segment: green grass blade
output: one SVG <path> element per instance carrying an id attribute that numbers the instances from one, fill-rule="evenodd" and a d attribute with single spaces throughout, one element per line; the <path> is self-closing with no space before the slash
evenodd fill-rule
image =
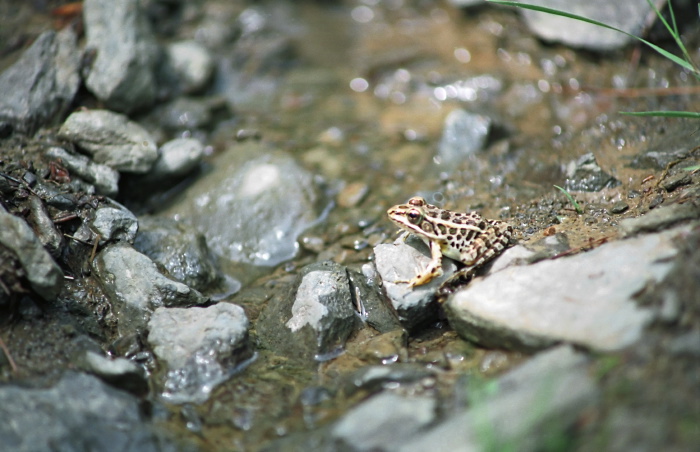
<path id="1" fill-rule="evenodd" d="M 554 185 L 554 187 L 561 191 L 567 198 L 569 201 L 573 206 L 578 214 L 582 214 L 583 213 L 583 209 L 581 207 L 578 203 L 568 191 L 561 187 L 556 185 Z"/>
<path id="2" fill-rule="evenodd" d="M 692 166 L 683 168 L 683 170 L 690 171 L 695 171 L 700 170 L 700 165 L 696 165 Z"/>
<path id="3" fill-rule="evenodd" d="M 627 115 L 632 116 L 645 116 L 660 117 L 679 118 L 683 118 L 700 119 L 700 112 L 682 111 L 654 111 L 632 112 L 626 112 L 620 111 L 619 114 Z"/>
<path id="4" fill-rule="evenodd" d="M 675 18 L 671 2 L 667 0 L 667 8 L 672 20 L 673 26 L 670 25 L 663 16 L 663 15 L 651 0 L 647 0 L 648 4 L 654 11 L 657 17 L 664 25 L 673 38 L 676 44 L 683 54 L 684 60 L 690 64 L 694 72 L 697 72 L 693 64 L 689 54 L 684 44 L 681 39 L 676 25 Z"/>
<path id="5" fill-rule="evenodd" d="M 645 44 L 663 56 L 691 72 L 695 72 L 695 68 L 688 62 L 644 39 L 633 34 L 624 31 L 604 23 L 573 14 L 550 8 L 520 3 L 518 2 L 498 0 L 487 0 L 488 2 L 505 6 L 511 6 L 565 17 L 577 20 L 619 32 L 631 37 Z"/>

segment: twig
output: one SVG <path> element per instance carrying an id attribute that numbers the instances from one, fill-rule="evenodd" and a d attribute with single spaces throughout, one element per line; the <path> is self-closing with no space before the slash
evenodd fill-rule
<path id="1" fill-rule="evenodd" d="M 0 336 L 0 347 L 7 358 L 13 373 L 15 373 L 19 370 L 7 347 L 3 339 Z"/>

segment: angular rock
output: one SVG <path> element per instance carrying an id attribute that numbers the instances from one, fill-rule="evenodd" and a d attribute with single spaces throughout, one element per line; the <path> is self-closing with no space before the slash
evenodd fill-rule
<path id="1" fill-rule="evenodd" d="M 119 172 L 106 165 L 98 164 L 93 162 L 87 157 L 70 153 L 62 148 L 54 146 L 46 149 L 46 155 L 51 158 L 56 159 L 71 172 L 94 186 L 97 193 L 101 195 L 112 197 L 116 196 L 118 192 Z"/>
<path id="2" fill-rule="evenodd" d="M 86 0 L 83 4 L 83 17 L 88 51 L 94 51 L 96 56 L 85 82 L 88 89 L 110 109 L 127 113 L 149 106 L 154 102 L 157 92 L 157 84 L 155 76 L 155 68 L 159 61 L 161 52 L 151 31 L 146 15 L 142 9 L 142 2 L 138 0 L 122 0 L 118 2 L 107 0 Z"/>
<path id="3" fill-rule="evenodd" d="M 63 115 L 70 105 L 79 86 L 80 80 L 79 74 L 80 54 L 77 48 L 75 34 L 69 26 L 59 33 L 51 31 L 43 32 L 15 64 L 0 74 L 0 103 L 0 124 L 9 124 L 16 130 L 30 135 L 40 127 L 56 121 Z"/>
<path id="4" fill-rule="evenodd" d="M 588 361 L 584 355 L 575 352 L 569 347 L 562 346 L 538 355 L 521 366 L 509 372 L 481 391 L 472 389 L 468 395 L 471 400 L 470 407 L 465 410 L 449 416 L 447 420 L 430 429 L 399 440 L 400 445 L 391 445 L 385 449 L 412 452 L 430 450 L 440 450 L 461 452 L 485 450 L 507 450 L 517 445 L 517 451 L 528 451 L 543 450 L 558 435 L 564 435 L 584 412 L 597 404 L 600 394 L 587 368 Z"/>
<path id="5" fill-rule="evenodd" d="M 356 327 L 356 313 L 354 309 L 345 267 L 329 261 L 306 266 L 301 270 L 294 284 L 296 288 L 285 298 L 272 298 L 262 313 L 256 326 L 260 342 L 263 346 L 283 355 L 308 362 L 312 360 L 322 361 L 331 358 L 342 349 L 346 340 Z"/>
<path id="6" fill-rule="evenodd" d="M 443 133 L 439 146 L 438 155 L 441 164 L 450 165 L 458 164 L 474 153 L 482 149 L 486 143 L 491 124 L 491 119 L 485 116 L 468 112 L 462 109 L 456 109 L 449 113 L 445 121 Z"/>
<path id="7" fill-rule="evenodd" d="M 402 396 L 386 391 L 362 402 L 348 411 L 332 428 L 331 435 L 337 440 L 349 446 L 355 451 L 371 451 L 394 450 L 396 442 L 426 427 L 435 420 L 437 415 L 436 410 L 437 403 L 433 397 L 421 396 Z M 426 450 L 450 450 L 428 448 Z"/>
<path id="8" fill-rule="evenodd" d="M 186 200 L 167 212 L 190 221 L 206 237 L 208 245 L 214 253 L 231 261 L 263 266 L 274 266 L 295 256 L 299 247 L 296 240 L 303 231 L 318 221 L 317 204 L 319 197 L 311 174 L 299 167 L 289 155 L 281 153 L 267 153 L 267 149 L 259 143 L 246 143 L 220 156 L 214 163 L 214 170 L 189 189 Z"/>
<path id="9" fill-rule="evenodd" d="M 167 61 L 166 59 L 165 67 L 174 74 L 177 80 L 178 91 L 182 93 L 189 94 L 200 91 L 204 88 L 211 78 L 214 70 L 214 61 L 211 55 L 205 47 L 194 40 L 171 43 L 166 49 Z"/>
<path id="10" fill-rule="evenodd" d="M 436 319 L 437 311 L 435 300 L 435 293 L 440 284 L 457 270 L 457 266 L 451 259 L 442 258 L 443 276 L 433 279 L 430 283 L 412 288 L 405 283 L 395 281 L 406 281 L 412 278 L 430 262 L 430 253 L 426 245 L 418 239 L 409 238 L 407 243 L 398 240 L 392 244 L 378 244 L 374 249 L 376 269 L 382 280 L 385 291 L 404 326 L 409 330 L 423 323 Z"/>
<path id="11" fill-rule="evenodd" d="M 579 21 L 551 14 L 522 9 L 521 12 L 530 30 L 544 40 L 559 42 L 569 46 L 585 48 L 594 50 L 607 51 L 621 47 L 632 41 L 632 37 L 622 33 Z M 527 3 L 554 9 L 577 15 L 615 27 L 633 35 L 640 36 L 645 26 L 646 17 L 652 11 L 646 0 L 629 0 L 622 2 L 610 2 L 606 0 L 592 0 L 585 2 L 572 2 L 565 0 L 528 0 Z"/>
<path id="12" fill-rule="evenodd" d="M 100 207 L 95 213 L 90 225 L 93 231 L 100 236 L 100 243 L 105 243 L 111 241 L 124 241 L 132 244 L 138 231 L 138 221 L 134 214 L 124 207 L 120 208 L 108 207 Z"/>
<path id="13" fill-rule="evenodd" d="M 79 149 L 90 155 L 94 162 L 104 164 L 122 172 L 139 173 L 144 173 L 150 170 L 158 157 L 157 147 L 154 140 L 148 132 L 135 122 L 131 122 L 126 116 L 105 110 L 78 111 L 70 115 L 58 131 L 58 136 L 76 144 Z"/>
<path id="14" fill-rule="evenodd" d="M 658 230 L 686 220 L 700 218 L 700 200 L 695 199 L 681 204 L 674 204 L 657 208 L 639 217 L 620 220 L 620 229 L 623 236 L 628 237 L 641 232 L 648 232 Z"/>
<path id="15" fill-rule="evenodd" d="M 378 275 L 374 266 L 370 264 L 365 264 L 362 269 L 362 274 L 348 269 L 348 277 L 350 282 L 355 306 L 359 311 L 360 318 L 376 330 L 382 333 L 396 330 L 403 328 L 395 310 L 381 289 Z"/>
<path id="16" fill-rule="evenodd" d="M 199 233 L 177 221 L 158 217 L 141 217 L 139 231 L 134 242 L 134 248 L 141 252 L 166 269 L 170 277 L 198 290 L 206 290 L 220 278 L 209 249 L 203 236 Z"/>
<path id="17" fill-rule="evenodd" d="M 672 242 L 685 231 L 681 228 L 661 233 L 608 243 L 584 254 L 539 262 L 530 266 L 508 268 L 482 279 L 475 280 L 448 300 L 445 309 L 450 323 L 461 336 L 489 347 L 528 350 L 538 349 L 563 341 L 603 351 L 619 350 L 631 345 L 641 338 L 644 327 L 654 318 L 652 310 L 640 308 L 634 300 L 635 294 L 651 282 L 661 280 L 672 267 L 671 258 L 678 253 Z"/>
<path id="18" fill-rule="evenodd" d="M 115 387 L 120 388 L 140 396 L 142 396 L 148 393 L 148 381 L 144 368 L 125 358 L 117 358 L 111 359 L 93 351 L 88 351 L 79 359 L 78 364 L 80 368 L 99 377 L 102 380 Z"/>
<path id="19" fill-rule="evenodd" d="M 570 191 L 582 191 L 593 192 L 598 191 L 604 188 L 614 187 L 620 185 L 620 181 L 606 173 L 598 164 L 593 153 L 587 153 L 576 160 L 569 163 L 566 169 L 566 177 L 565 188 Z"/>
<path id="20" fill-rule="evenodd" d="M 51 217 L 42 199 L 32 194 L 29 198 L 29 212 L 28 221 L 32 226 L 37 237 L 41 243 L 53 257 L 59 257 L 62 251 L 65 241 L 63 234 L 58 230 Z"/>
<path id="21" fill-rule="evenodd" d="M 199 140 L 192 138 L 179 138 L 167 142 L 160 147 L 159 156 L 148 176 L 153 179 L 160 179 L 180 177 L 189 173 L 199 166 L 204 153 L 204 147 Z"/>
<path id="22" fill-rule="evenodd" d="M 183 450 L 183 445 L 179 445 L 149 424 L 142 412 L 138 398 L 108 386 L 95 377 L 80 373 L 68 372 L 52 387 L 46 389 L 7 385 L 0 386 L 0 417 L 6 421 L 0 423 L 0 449 L 21 452 L 48 450 L 109 450 L 116 451 L 141 450 L 146 451 Z M 190 446 L 185 450 L 195 450 Z"/>
<path id="23" fill-rule="evenodd" d="M 119 332 L 121 336 L 140 331 L 145 327 L 153 310 L 163 306 L 191 306 L 204 303 L 206 299 L 197 291 L 183 284 L 167 278 L 157 271 L 156 265 L 147 257 L 126 244 L 122 243 L 108 246 L 97 255 L 93 263 L 95 273 L 110 301 L 116 309 Z"/>
<path id="24" fill-rule="evenodd" d="M 52 300 L 57 297 L 63 285 L 63 272 L 43 246 L 28 224 L 23 220 L 10 214 L 0 205 L 0 245 L 4 246 L 17 257 L 33 290 L 45 300 Z"/>
<path id="25" fill-rule="evenodd" d="M 168 371 L 165 380 L 163 396 L 172 403 L 204 402 L 213 388 L 233 375 L 252 355 L 248 345 L 248 320 L 242 308 L 236 305 L 222 302 L 205 308 L 157 308 L 149 322 L 149 331 L 148 340 L 152 347 L 156 356 L 167 364 Z"/>

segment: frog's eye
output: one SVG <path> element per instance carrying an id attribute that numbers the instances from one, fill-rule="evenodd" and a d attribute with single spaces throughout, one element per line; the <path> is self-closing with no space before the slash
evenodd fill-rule
<path id="1" fill-rule="evenodd" d="M 408 219 L 411 223 L 416 224 L 420 222 L 422 218 L 422 214 L 417 210 L 416 209 L 412 209 L 407 213 L 407 217 Z"/>

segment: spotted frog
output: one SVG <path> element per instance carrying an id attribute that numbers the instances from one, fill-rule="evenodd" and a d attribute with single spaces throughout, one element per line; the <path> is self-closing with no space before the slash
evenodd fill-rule
<path id="1" fill-rule="evenodd" d="M 427 267 L 412 279 L 398 282 L 408 283 L 409 287 L 423 285 L 442 274 L 442 256 L 446 256 L 467 265 L 447 281 L 471 278 L 477 269 L 502 252 L 509 244 L 513 236 L 513 227 L 502 221 L 484 219 L 475 212 L 461 213 L 439 208 L 429 204 L 421 197 L 413 197 L 405 204 L 393 206 L 387 212 L 390 219 L 404 231 L 403 237 L 404 241 L 410 233 L 418 236 L 429 246 L 431 253 L 431 260 Z"/>

